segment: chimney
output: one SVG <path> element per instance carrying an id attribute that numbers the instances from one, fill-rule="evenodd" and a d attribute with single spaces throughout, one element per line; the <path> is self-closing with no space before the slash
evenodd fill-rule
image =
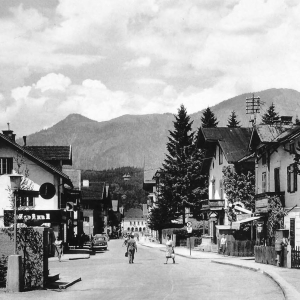
<path id="1" fill-rule="evenodd" d="M 27 136 L 23 136 L 24 145 L 22 146 L 26 147 L 26 140 Z"/>
<path id="2" fill-rule="evenodd" d="M 2 131 L 5 136 L 6 136 L 14 142 L 15 142 L 15 138 L 16 134 L 13 134 L 13 131 L 11 130 L 10 129 L 9 123 L 7 123 L 8 127 L 8 130 L 4 130 Z"/>

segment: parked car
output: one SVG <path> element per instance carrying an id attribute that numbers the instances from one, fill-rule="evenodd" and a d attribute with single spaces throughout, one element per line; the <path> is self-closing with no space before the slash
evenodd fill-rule
<path id="1" fill-rule="evenodd" d="M 93 238 L 91 245 L 91 248 L 92 250 L 96 249 L 100 249 L 107 250 L 108 247 L 107 240 L 106 236 L 103 234 L 96 234 Z"/>

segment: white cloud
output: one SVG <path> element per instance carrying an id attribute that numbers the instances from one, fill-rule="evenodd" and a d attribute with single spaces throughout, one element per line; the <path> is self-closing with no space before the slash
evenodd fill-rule
<path id="1" fill-rule="evenodd" d="M 0 19 L 0 68 L 1 108 L 0 119 L 20 120 L 29 126 L 23 126 L 27 130 L 37 130 L 54 123 L 73 111 L 101 121 L 128 113 L 148 113 L 174 111 L 183 103 L 189 112 L 194 112 L 241 93 L 275 87 L 292 88 L 299 90 L 300 64 L 300 3 L 293 0 L 204 0 L 177 1 L 133 0 L 88 0 L 82 1 L 60 0 L 56 8 L 46 15 L 37 7 L 26 8 L 21 5 L 9 8 L 9 14 Z"/>
<path id="2" fill-rule="evenodd" d="M 51 73 L 43 77 L 36 83 L 35 87 L 43 92 L 47 91 L 48 90 L 52 90 L 65 91 L 67 87 L 71 84 L 71 79 L 61 74 L 60 74 Z"/>
<path id="3" fill-rule="evenodd" d="M 127 68 L 134 68 L 149 67 L 151 62 L 151 59 L 148 57 L 140 57 L 140 58 L 129 61 L 124 63 L 124 67 Z"/>
<path id="4" fill-rule="evenodd" d="M 166 85 L 166 84 L 163 80 L 152 78 L 140 78 L 134 81 L 137 82 L 135 83 L 146 85 Z"/>

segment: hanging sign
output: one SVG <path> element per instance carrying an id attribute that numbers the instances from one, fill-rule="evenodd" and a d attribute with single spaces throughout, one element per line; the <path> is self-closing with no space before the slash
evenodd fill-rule
<path id="1" fill-rule="evenodd" d="M 39 193 L 40 191 L 40 196 L 44 199 L 48 199 L 46 200 L 53 198 L 54 194 L 55 196 L 56 191 L 55 186 L 53 184 L 49 183 L 43 183 L 40 187 Z"/>

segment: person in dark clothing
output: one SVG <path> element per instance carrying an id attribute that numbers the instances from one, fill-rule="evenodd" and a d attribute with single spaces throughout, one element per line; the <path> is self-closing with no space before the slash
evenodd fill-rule
<path id="1" fill-rule="evenodd" d="M 137 246 L 136 242 L 134 238 L 134 235 L 131 235 L 131 236 L 127 243 L 127 249 L 129 261 L 129 264 L 132 264 L 134 260 L 134 255 L 136 250 L 137 253 Z"/>

